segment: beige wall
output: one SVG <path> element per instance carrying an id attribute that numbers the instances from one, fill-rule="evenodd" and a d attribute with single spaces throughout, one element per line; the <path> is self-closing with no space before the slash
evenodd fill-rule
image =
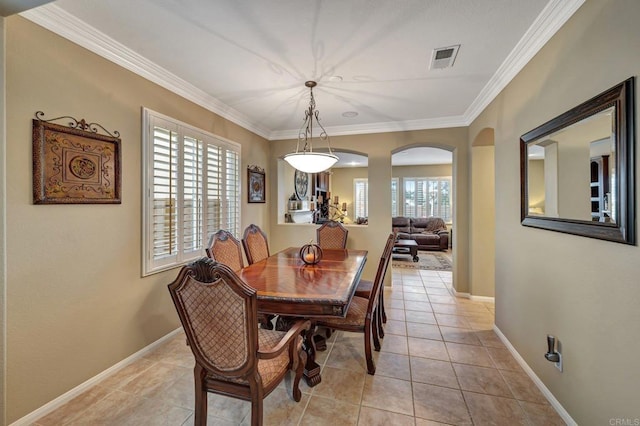
<path id="1" fill-rule="evenodd" d="M 263 139 L 90 52 L 16 16 L 7 19 L 7 177 L 7 279 L 8 421 L 12 422 L 115 364 L 178 327 L 178 321 L 166 287 L 176 275 L 176 269 L 141 279 L 141 106 L 146 107 L 242 144 L 242 227 L 252 222 L 268 229 L 269 211 L 265 204 L 246 204 L 246 166 L 251 163 L 268 168 L 268 143 Z M 37 110 L 45 111 L 45 119 L 68 115 L 102 123 L 107 129 L 120 131 L 122 142 L 122 205 L 32 205 L 31 120 Z"/>
<path id="2" fill-rule="evenodd" d="M 454 224 L 458 232 L 454 232 L 454 266 L 453 275 L 454 285 L 458 291 L 467 292 L 469 287 L 468 242 L 469 211 L 468 202 L 468 134 L 466 128 L 443 129 L 332 137 L 331 141 L 332 149 L 354 151 L 368 155 L 369 203 L 369 226 L 349 226 L 349 236 L 348 247 L 369 249 L 369 258 L 364 273 L 364 278 L 373 279 L 386 237 L 391 230 L 391 207 L 390 182 L 392 174 L 391 157 L 392 153 L 414 146 L 430 146 L 453 151 L 454 200 L 456 207 L 454 213 Z M 299 245 L 303 241 L 315 238 L 315 225 L 300 225 L 278 224 L 276 219 L 271 219 L 270 242 L 272 250 L 279 250 L 286 247 Z M 276 170 L 277 159 L 295 150 L 295 140 L 271 141 L 271 169 Z M 278 182 L 271 182 L 270 191 L 277 190 Z M 276 212 L 277 206 L 271 205 L 272 217 Z"/>
<path id="3" fill-rule="evenodd" d="M 6 249 L 5 245 L 6 223 L 5 219 L 6 213 L 6 131 L 5 84 L 5 18 L 0 17 L 0 425 L 6 424 L 6 369 L 6 323 L 5 319 L 6 305 Z"/>
<path id="4" fill-rule="evenodd" d="M 355 217 L 355 213 L 353 201 L 354 195 L 354 179 L 368 179 L 368 167 L 347 167 L 345 168 L 336 168 L 332 169 L 331 180 L 331 194 L 333 199 L 336 195 L 339 196 L 340 208 L 343 202 L 347 202 L 347 216 L 344 220 L 345 224 L 353 223 Z M 370 186 L 369 191 L 369 196 L 371 195 L 372 189 Z M 372 206 L 368 206 L 369 212 Z"/>
<path id="5" fill-rule="evenodd" d="M 588 0 L 474 122 L 469 130 L 472 137 L 486 127 L 495 128 L 496 189 L 496 324 L 579 425 L 607 425 L 613 419 L 635 419 L 639 417 L 638 398 L 640 339 L 640 284 L 640 248 L 632 246 L 520 226 L 520 176 L 519 137 L 528 131 L 630 77 L 640 74 L 638 21 L 640 17 L 640 1 Z M 545 335 L 556 334 L 562 345 L 564 372 L 560 372 L 542 356 L 546 350 Z M 636 189 L 640 182 L 636 173 Z M 636 166 L 639 161 L 636 148 Z"/>
<path id="6" fill-rule="evenodd" d="M 546 159 L 539 159 L 533 160 L 529 159 L 527 171 L 528 179 L 528 193 L 529 207 L 534 206 L 537 208 L 541 208 L 543 213 L 545 210 L 545 163 Z"/>
<path id="7" fill-rule="evenodd" d="M 471 151 L 471 177 L 470 181 L 471 193 L 471 203 L 470 262 L 471 268 L 469 293 L 474 296 L 495 297 L 495 187 L 494 146 L 472 146 Z"/>

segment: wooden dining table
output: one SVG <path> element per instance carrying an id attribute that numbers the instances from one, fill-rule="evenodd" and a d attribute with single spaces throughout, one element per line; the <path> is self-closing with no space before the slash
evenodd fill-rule
<path id="1" fill-rule="evenodd" d="M 367 259 L 367 250 L 325 249 L 321 259 L 316 265 L 306 265 L 299 256 L 300 247 L 290 247 L 242 269 L 238 274 L 247 284 L 257 290 L 258 309 L 259 313 L 279 315 L 286 317 L 309 318 L 312 322 L 311 331 L 305 335 L 304 342 L 307 359 L 304 375 L 309 386 L 314 386 L 321 382 L 320 367 L 315 361 L 316 350 L 314 340 L 315 327 L 313 318 L 324 317 L 345 317 L 350 303 L 359 281 Z"/>

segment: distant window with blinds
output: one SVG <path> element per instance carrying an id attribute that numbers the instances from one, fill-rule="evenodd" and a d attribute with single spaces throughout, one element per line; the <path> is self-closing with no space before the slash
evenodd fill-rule
<path id="1" fill-rule="evenodd" d="M 391 213 L 392 217 L 396 217 L 399 216 L 398 207 L 398 185 L 399 181 L 398 178 L 392 178 L 391 183 Z"/>
<path id="2" fill-rule="evenodd" d="M 204 246 L 208 241 L 208 236 L 220 229 L 225 229 L 238 236 L 240 231 L 240 146 L 237 144 L 144 108 L 143 117 L 144 177 L 143 188 L 143 274 L 147 275 L 180 265 L 204 255 Z"/>
<path id="3" fill-rule="evenodd" d="M 364 178 L 355 178 L 354 181 L 354 215 L 356 219 L 360 217 L 364 218 L 368 218 L 368 179 Z"/>
<path id="4" fill-rule="evenodd" d="M 451 177 L 427 177 L 423 178 L 403 178 L 403 202 L 403 215 L 409 217 L 439 217 L 448 223 L 452 222 L 451 180 Z"/>

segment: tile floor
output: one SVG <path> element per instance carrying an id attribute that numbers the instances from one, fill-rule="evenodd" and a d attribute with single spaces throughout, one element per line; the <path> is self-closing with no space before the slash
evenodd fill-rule
<path id="1" fill-rule="evenodd" d="M 302 384 L 303 397 L 299 403 L 292 401 L 290 378 L 265 399 L 264 425 L 416 425 L 561 425 L 565 424 L 537 388 L 519 366 L 492 330 L 494 305 L 452 297 L 445 284 L 451 281 L 451 273 L 395 268 L 393 272 L 393 286 L 385 292 L 388 320 L 381 351 L 376 353 L 377 370 L 375 376 L 366 375 L 362 334 L 337 332 L 330 340 L 326 351 L 317 353 L 322 369 L 322 383 L 312 389 Z M 193 425 L 192 357 L 183 335 L 179 334 L 147 356 L 126 367 L 60 408 L 37 421 L 35 425 Z M 250 423 L 249 402 L 209 394 L 209 425 L 245 425 Z"/>

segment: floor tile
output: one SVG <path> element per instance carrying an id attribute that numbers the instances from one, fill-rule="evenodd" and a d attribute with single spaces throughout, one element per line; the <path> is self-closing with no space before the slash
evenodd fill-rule
<path id="1" fill-rule="evenodd" d="M 550 404 L 538 404 L 530 402 L 521 401 L 520 404 L 526 415 L 531 425 L 536 426 L 565 426 L 566 424 Z"/>
<path id="2" fill-rule="evenodd" d="M 459 386 L 457 378 L 451 363 L 446 361 L 437 360 L 417 357 L 410 357 L 411 373 L 411 377 L 413 382 L 425 383 L 435 385 L 453 388 L 459 388 Z"/>
<path id="3" fill-rule="evenodd" d="M 515 359 L 514 359 L 509 350 L 505 348 L 501 348 L 487 347 L 487 350 L 493 362 L 497 368 L 505 370 L 518 371 L 522 371 L 522 369 Z"/>
<path id="4" fill-rule="evenodd" d="M 413 395 L 416 417 L 440 422 L 453 425 L 471 425 L 472 423 L 464 400 L 461 391 L 453 389 L 425 384 L 419 383 L 413 383 Z"/>
<path id="5" fill-rule="evenodd" d="M 480 341 L 473 330 L 452 327 L 440 326 L 439 328 L 443 338 L 443 340 L 450 342 L 482 346 Z"/>
<path id="6" fill-rule="evenodd" d="M 321 377 L 321 383 L 314 387 L 313 396 L 322 396 L 327 398 L 345 402 L 347 403 L 359 405 L 361 401 L 363 388 L 364 384 L 365 374 L 363 370 L 359 369 L 355 371 L 339 369 L 327 366 L 323 369 Z"/>
<path id="7" fill-rule="evenodd" d="M 414 417 L 412 416 L 395 413 L 389 411 L 363 406 L 361 409 L 358 424 L 360 426 L 387 426 L 391 425 L 396 426 L 414 426 Z"/>
<path id="8" fill-rule="evenodd" d="M 447 342 L 445 342 L 450 358 L 452 362 L 475 365 L 489 367 L 494 367 L 493 363 L 490 358 L 486 348 L 479 346 L 469 345 Z"/>
<path id="9" fill-rule="evenodd" d="M 406 325 L 407 336 L 412 337 L 421 338 L 435 340 L 442 340 L 440 329 L 437 325 L 414 322 L 407 322 Z"/>
<path id="10" fill-rule="evenodd" d="M 449 361 L 449 356 L 444 343 L 440 341 L 424 339 L 414 338 L 408 337 L 409 353 L 413 358 L 413 356 Z"/>
<path id="11" fill-rule="evenodd" d="M 324 398 L 313 394 L 311 398 L 302 418 L 299 424 L 306 426 L 322 426 L 328 424 L 328 415 L 330 412 L 330 423 L 337 425 L 358 425 L 358 415 L 360 408 L 359 404 L 352 404 L 337 400 Z M 270 422 L 265 422 L 265 424 L 280 425 L 286 423 Z M 298 424 L 297 419 L 293 418 L 297 422 L 291 424 Z"/>
<path id="12" fill-rule="evenodd" d="M 400 379 L 405 380 L 411 380 L 411 373 L 409 361 L 409 357 L 407 355 L 403 355 L 385 352 L 381 352 L 377 358 L 376 367 L 376 375 L 378 375 Z"/>
<path id="13" fill-rule="evenodd" d="M 375 408 L 383 407 L 388 411 L 409 415 L 413 415 L 413 402 L 411 398 L 411 382 L 403 380 L 396 379 L 375 375 L 367 375 L 364 390 L 362 401 L 363 406 Z"/>
<path id="14" fill-rule="evenodd" d="M 432 312 L 431 304 L 428 302 L 410 301 L 408 300 L 404 302 L 405 307 L 403 308 L 407 311 L 413 311 Z"/>
<path id="15" fill-rule="evenodd" d="M 523 371 L 517 371 L 499 370 L 511 390 L 515 398 L 522 401 L 526 401 L 541 404 L 547 404 L 548 402 L 544 396 L 528 375 Z"/>
<path id="16" fill-rule="evenodd" d="M 390 352 L 399 354 L 408 355 L 408 348 L 407 337 L 398 335 L 387 334 L 383 340 L 381 352 Z"/>
<path id="17" fill-rule="evenodd" d="M 388 319 L 384 326 L 384 330 L 385 334 L 392 334 L 406 336 L 407 334 L 407 329 L 406 322 L 392 319 Z"/>
<path id="18" fill-rule="evenodd" d="M 527 421 L 526 416 L 523 410 L 515 399 L 487 395 L 464 391 L 464 397 L 475 425 L 527 425 Z"/>
<path id="19" fill-rule="evenodd" d="M 486 394 L 514 398 L 509 387 L 497 369 L 470 365 L 453 363 L 453 367 L 455 371 L 461 389 L 463 390 Z"/>

